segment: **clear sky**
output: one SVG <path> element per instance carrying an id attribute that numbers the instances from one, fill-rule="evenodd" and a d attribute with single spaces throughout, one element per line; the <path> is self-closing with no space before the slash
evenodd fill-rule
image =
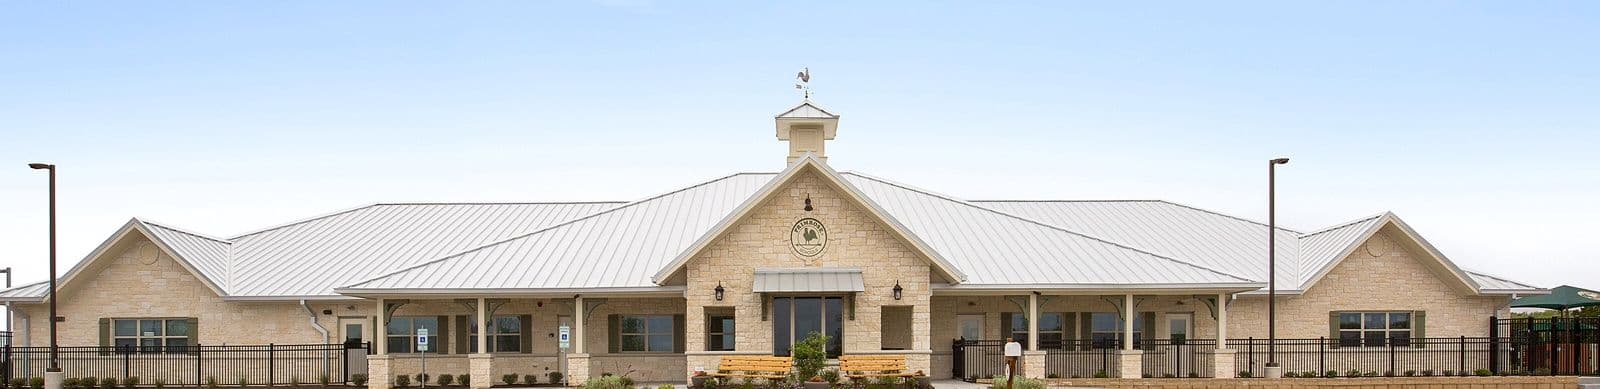
<path id="1" fill-rule="evenodd" d="M 828 153 L 835 169 L 873 174 L 956 196 L 977 199 L 1165 199 L 1264 221 L 1267 158 L 1293 157 L 1279 172 L 1280 224 L 1308 231 L 1387 210 L 1395 211 L 1460 265 L 1546 286 L 1570 283 L 1600 288 L 1594 235 L 1600 226 L 1600 2 L 1149 2 L 1135 5 L 1080 2 L 667 2 L 614 0 L 593 2 L 31 2 L 0 2 L 0 248 L 0 265 L 17 267 L 19 282 L 45 278 L 45 175 L 24 165 L 40 160 L 60 164 L 60 250 L 63 273 L 125 221 L 136 216 L 222 237 L 371 202 L 632 200 L 738 171 L 782 169 L 785 146 L 773 138 L 772 116 L 798 102 L 791 78 L 802 65 L 811 67 L 817 102 L 845 117 Z"/>

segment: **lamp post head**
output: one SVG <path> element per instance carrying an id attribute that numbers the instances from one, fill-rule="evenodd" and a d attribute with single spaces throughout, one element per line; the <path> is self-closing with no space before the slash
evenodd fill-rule
<path id="1" fill-rule="evenodd" d="M 1270 163 L 1274 165 L 1279 165 L 1286 164 L 1289 162 L 1289 158 L 1277 158 L 1270 160 Z"/>
<path id="2" fill-rule="evenodd" d="M 54 169 L 56 165 L 41 163 L 31 163 L 27 165 L 33 169 Z"/>

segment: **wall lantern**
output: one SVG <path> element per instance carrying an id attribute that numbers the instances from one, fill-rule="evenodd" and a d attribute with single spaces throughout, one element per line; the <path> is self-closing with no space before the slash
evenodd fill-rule
<path id="1" fill-rule="evenodd" d="M 714 290 L 714 294 L 715 300 L 720 301 L 724 300 L 725 293 L 725 289 L 720 281 Z"/>
<path id="2" fill-rule="evenodd" d="M 808 193 L 807 196 L 804 201 L 804 211 L 808 212 L 813 211 L 812 201 Z"/>
<path id="3" fill-rule="evenodd" d="M 896 300 L 901 300 L 903 296 L 903 288 L 897 280 L 893 290 L 893 298 Z"/>

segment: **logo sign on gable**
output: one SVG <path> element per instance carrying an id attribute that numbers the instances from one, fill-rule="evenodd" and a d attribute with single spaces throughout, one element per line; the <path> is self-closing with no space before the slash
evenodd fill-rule
<path id="1" fill-rule="evenodd" d="M 807 258 L 819 256 L 825 250 L 827 239 L 827 231 L 821 222 L 813 218 L 805 218 L 797 221 L 791 229 L 791 246 L 796 254 Z"/>

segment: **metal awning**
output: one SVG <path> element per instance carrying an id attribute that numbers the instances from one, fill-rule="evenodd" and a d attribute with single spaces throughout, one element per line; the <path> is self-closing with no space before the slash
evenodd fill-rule
<path id="1" fill-rule="evenodd" d="M 841 292 L 861 292 L 865 290 L 861 270 L 856 268 L 787 268 L 783 269 L 757 269 L 755 273 L 753 291 L 759 293 Z"/>

